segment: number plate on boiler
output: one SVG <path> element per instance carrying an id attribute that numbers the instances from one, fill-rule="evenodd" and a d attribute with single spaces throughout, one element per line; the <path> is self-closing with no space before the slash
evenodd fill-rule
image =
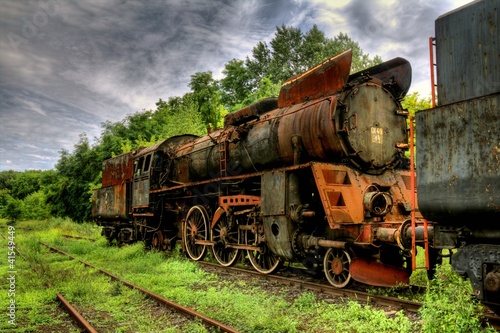
<path id="1" fill-rule="evenodd" d="M 371 133 L 372 143 L 375 143 L 382 144 L 383 140 L 383 129 L 378 127 L 371 127 Z"/>

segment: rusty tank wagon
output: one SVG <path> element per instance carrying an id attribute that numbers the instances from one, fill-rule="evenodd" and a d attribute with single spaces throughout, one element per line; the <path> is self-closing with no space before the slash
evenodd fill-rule
<path id="1" fill-rule="evenodd" d="M 410 281 L 412 240 L 425 240 L 428 247 L 433 226 L 425 224 L 412 202 L 415 192 L 409 162 L 403 152 L 408 149 L 407 113 L 400 104 L 411 84 L 411 66 L 405 59 L 397 58 L 355 74 L 350 75 L 352 53 L 348 50 L 285 82 L 278 97 L 265 99 L 226 116 L 223 127 L 202 137 L 187 135 L 173 137 L 146 148 L 118 156 L 103 162 L 103 186 L 93 193 L 93 216 L 103 228 L 102 234 L 109 240 L 124 243 L 141 241 L 158 250 L 172 250 L 178 241 L 187 255 L 194 260 L 202 260 L 210 248 L 219 264 L 229 267 L 245 256 L 257 271 L 266 274 L 273 272 L 284 262 L 299 262 L 313 272 L 322 271 L 332 285 L 342 288 L 354 281 L 380 286 L 392 286 Z"/>
<path id="2" fill-rule="evenodd" d="M 458 249 L 451 257 L 451 265 L 458 274 L 470 279 L 475 295 L 500 314 L 500 111 L 500 29 L 499 2 L 494 0 L 473 1 L 472 3 L 442 15 L 435 22 L 435 38 L 430 39 L 432 64 L 435 50 L 437 72 L 437 102 L 432 109 L 416 112 L 417 136 L 418 203 L 422 213 L 426 218 L 436 223 L 433 236 L 435 249 Z"/>

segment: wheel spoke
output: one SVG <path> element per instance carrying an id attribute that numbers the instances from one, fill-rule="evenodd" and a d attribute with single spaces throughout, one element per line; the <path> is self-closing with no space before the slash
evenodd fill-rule
<path id="1" fill-rule="evenodd" d="M 227 215 L 225 212 L 217 221 L 214 227 L 211 231 L 211 239 L 214 243 L 213 248 L 213 252 L 214 256 L 219 263 L 223 266 L 232 266 L 237 260 L 239 258 L 240 250 L 229 247 L 227 245 L 233 245 L 240 244 L 239 237 L 238 229 L 231 231 L 228 224 L 227 219 Z M 236 235 L 236 237 L 232 237 L 231 235 Z"/>
<path id="2" fill-rule="evenodd" d="M 202 260 L 206 254 L 206 245 L 200 245 L 195 243 L 197 239 L 203 240 L 207 240 L 207 225 L 208 215 L 205 210 L 202 206 L 193 206 L 189 211 L 187 215 L 185 225 L 184 238 L 186 251 L 189 257 L 194 260 Z"/>
<path id="3" fill-rule="evenodd" d="M 327 249 L 324 259 L 324 269 L 325 275 L 328 281 L 334 286 L 338 288 L 342 288 L 348 286 L 352 281 L 352 279 L 349 271 L 350 267 L 351 258 L 348 252 L 345 250 L 333 248 Z"/>
<path id="4" fill-rule="evenodd" d="M 250 250 L 247 251 L 248 256 L 251 263 L 254 268 L 258 271 L 263 274 L 269 274 L 273 272 L 280 267 L 281 261 L 279 258 L 267 249 L 263 253 L 258 251 Z M 267 245 L 263 244 L 262 246 L 264 247 Z"/>

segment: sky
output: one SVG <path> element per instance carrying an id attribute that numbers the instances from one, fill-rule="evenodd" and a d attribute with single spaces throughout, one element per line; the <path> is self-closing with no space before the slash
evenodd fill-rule
<path id="1" fill-rule="evenodd" d="M 191 74 L 212 70 L 215 79 L 221 79 L 224 65 L 232 59 L 244 59 L 251 56 L 252 48 L 260 41 L 269 42 L 280 25 L 298 27 L 305 33 L 315 24 L 331 39 L 342 32 L 358 43 L 365 53 L 381 56 L 384 61 L 400 56 L 411 62 L 414 79 L 410 92 L 417 91 L 421 97 L 430 97 L 428 38 L 434 35 L 434 21 L 438 16 L 472 1 L 461 0 L 190 0 L 0 0 L 0 170 L 53 170 L 63 148 L 71 152 L 83 132 L 92 142 L 101 135 L 101 123 L 121 121 L 126 115 L 155 108 L 155 102 L 188 93 Z"/>

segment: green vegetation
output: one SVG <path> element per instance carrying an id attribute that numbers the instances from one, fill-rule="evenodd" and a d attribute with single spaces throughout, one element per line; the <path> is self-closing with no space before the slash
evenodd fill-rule
<path id="1" fill-rule="evenodd" d="M 436 271 L 436 278 L 429 283 L 427 292 L 424 301 L 424 306 L 420 310 L 420 314 L 422 318 L 422 330 L 426 332 L 438 333 L 445 332 L 482 332 L 484 331 L 495 332 L 493 328 L 482 330 L 479 318 L 481 307 L 473 295 L 472 288 L 469 281 L 464 280 L 453 272 L 450 265 L 444 265 Z"/>
<path id="2" fill-rule="evenodd" d="M 61 255 L 51 253 L 38 242 L 41 240 L 108 271 L 185 306 L 191 307 L 212 318 L 244 332 L 494 332 L 490 329 L 481 329 L 479 321 L 480 306 L 473 300 L 468 282 L 464 282 L 446 267 L 438 269 L 438 279 L 430 284 L 424 300 L 425 304 L 420 313 L 421 320 L 412 321 L 401 311 L 385 311 L 352 301 L 334 300 L 318 300 L 314 294 L 309 292 L 289 294 L 285 286 L 280 292 L 268 290 L 260 279 L 254 280 L 239 279 L 234 282 L 199 269 L 197 264 L 188 260 L 176 250 L 167 254 L 154 251 L 145 251 L 141 243 L 120 247 L 110 247 L 95 225 L 86 223 L 77 224 L 65 219 L 50 219 L 43 223 L 33 221 L 19 222 L 16 226 L 16 246 L 28 258 L 30 265 L 43 273 L 44 278 L 54 285 L 50 288 L 44 287 L 43 282 L 21 258 L 16 258 L 17 281 L 16 292 L 16 332 L 55 331 L 78 331 L 70 322 L 67 316 L 60 311 L 54 297 L 56 291 L 60 292 L 88 316 L 88 320 L 101 332 L 205 332 L 206 328 L 199 323 L 173 321 L 168 311 L 135 291 Z M 92 238 L 98 241 L 66 239 L 61 235 L 71 235 Z M 0 331 L 12 331 L 7 322 L 0 322 Z M 0 298 L 0 307 L 5 309 L 9 299 Z M 7 267 L 1 265 L 0 272 L 4 278 L 7 273 Z M 7 280 L 2 278 L 1 289 L 7 288 Z M 6 241 L 1 237 L 0 245 L 6 249 Z M 4 219 L 1 230 L 6 233 Z"/>

